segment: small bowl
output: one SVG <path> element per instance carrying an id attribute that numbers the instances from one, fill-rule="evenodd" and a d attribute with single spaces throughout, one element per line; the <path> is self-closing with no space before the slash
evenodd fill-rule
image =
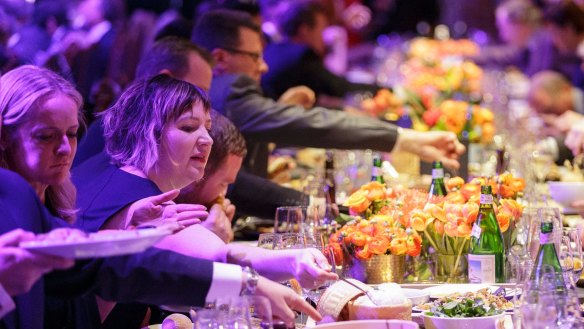
<path id="1" fill-rule="evenodd" d="M 548 182 L 549 191 L 551 196 L 553 200 L 562 205 L 564 213 L 578 213 L 575 209 L 571 208 L 571 204 L 575 201 L 579 200 L 584 198 L 584 182 Z"/>
<path id="2" fill-rule="evenodd" d="M 502 318 L 506 315 L 504 313 L 496 315 L 483 317 L 465 318 L 448 318 L 432 316 L 429 316 L 422 313 L 424 324 L 426 329 L 491 329 L 496 328 L 496 324 L 497 320 Z"/>
<path id="3" fill-rule="evenodd" d="M 413 289 L 403 288 L 401 289 L 405 296 L 406 297 L 411 300 L 411 301 L 414 306 L 417 305 L 425 303 L 429 300 L 429 294 L 426 292 L 422 290 L 418 289 Z"/>

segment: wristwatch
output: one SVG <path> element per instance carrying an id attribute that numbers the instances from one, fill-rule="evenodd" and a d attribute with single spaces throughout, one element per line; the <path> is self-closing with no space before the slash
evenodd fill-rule
<path id="1" fill-rule="evenodd" d="M 256 290 L 259 278 L 259 276 L 257 272 L 252 268 L 248 266 L 242 268 L 243 273 L 246 275 L 246 279 L 245 279 L 241 293 L 241 295 L 254 295 Z"/>

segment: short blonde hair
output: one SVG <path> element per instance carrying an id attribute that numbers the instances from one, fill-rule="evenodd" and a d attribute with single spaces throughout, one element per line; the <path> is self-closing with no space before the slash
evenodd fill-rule
<path id="1" fill-rule="evenodd" d="M 175 79 L 165 74 L 160 74 L 148 79 L 137 81 L 130 85 L 114 105 L 103 113 L 103 121 L 106 150 L 116 165 L 120 166 L 131 165 L 146 173 L 158 162 L 160 142 L 163 128 L 184 113 L 191 110 L 195 104 L 201 104 L 207 113 L 210 109 L 210 104 L 206 94 L 203 90 L 189 83 Z"/>
<path id="2" fill-rule="evenodd" d="M 72 84 L 57 74 L 47 69 L 29 65 L 24 65 L 8 72 L 0 78 L 0 114 L 3 119 L 1 140 L 5 142 L 14 135 L 20 126 L 28 120 L 33 110 L 37 109 L 43 102 L 56 95 L 65 95 L 75 102 L 81 119 L 80 110 L 83 104 L 82 97 Z M 59 185 L 50 185 L 45 192 L 46 207 L 53 213 L 69 222 L 75 221 L 75 213 L 76 189 L 69 178 Z M 10 161 L 12 150 L 6 146 L 0 147 L 0 167 L 18 172 L 18 168 L 13 168 Z"/>

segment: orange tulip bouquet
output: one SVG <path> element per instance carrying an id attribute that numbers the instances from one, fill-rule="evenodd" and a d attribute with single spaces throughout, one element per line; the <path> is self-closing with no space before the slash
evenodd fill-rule
<path id="1" fill-rule="evenodd" d="M 400 282 L 404 276 L 405 268 L 405 255 L 418 256 L 422 248 L 422 238 L 411 226 L 410 214 L 415 209 L 424 205 L 427 193 L 419 191 L 406 189 L 387 189 L 385 185 L 377 182 L 371 182 L 364 185 L 347 199 L 345 206 L 349 207 L 353 220 L 348 222 L 338 231 L 331 235 L 329 242 L 334 250 L 339 250 L 345 257 L 343 265 L 349 268 L 347 273 L 355 278 L 362 279 L 354 273 L 361 271 L 356 265 L 365 264 L 368 283 L 381 283 L 368 280 L 372 277 L 384 277 L 373 272 L 385 271 L 389 267 L 401 267 L 391 269 L 392 275 L 390 280 Z M 380 261 L 384 259 L 397 259 L 392 256 L 397 256 L 400 262 L 393 262 L 391 266 Z"/>
<path id="2" fill-rule="evenodd" d="M 480 187 L 484 184 L 492 185 L 494 196 L 499 196 L 499 203 L 494 205 L 496 215 L 504 240 L 506 249 L 514 244 L 516 234 L 514 222 L 521 217 L 523 207 L 514 198 L 523 191 L 524 183 L 521 178 L 516 178 L 509 174 L 504 174 L 490 180 L 476 178 L 466 184 L 461 177 L 455 177 L 448 180 L 447 185 L 449 193 L 446 197 L 432 200 L 435 202 L 426 204 L 424 208 L 413 212 L 411 216 L 412 227 L 419 232 L 434 250 L 437 256 L 436 273 L 439 280 L 450 282 L 464 281 L 466 277 L 466 256 L 469 247 L 471 231 L 479 211 Z"/>

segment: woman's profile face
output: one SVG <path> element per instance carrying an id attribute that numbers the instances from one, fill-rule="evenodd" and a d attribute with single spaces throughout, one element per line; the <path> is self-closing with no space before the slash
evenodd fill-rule
<path id="1" fill-rule="evenodd" d="M 29 118 L 12 133 L 9 142 L 11 164 L 15 170 L 28 180 L 31 184 L 54 185 L 63 183 L 68 178 L 72 162 L 77 146 L 77 131 L 79 127 L 77 104 L 68 96 L 61 94 L 57 94 L 47 99 L 34 109 L 32 109 Z"/>
<path id="2" fill-rule="evenodd" d="M 201 104 L 196 103 L 191 110 L 185 112 L 174 122 L 167 123 L 162 132 L 159 156 L 159 158 L 153 169 L 156 171 L 157 175 L 165 180 L 174 188 L 181 188 L 195 181 L 199 180 L 203 177 L 205 166 L 207 162 L 213 141 L 209 134 L 211 126 L 210 112 L 206 112 Z"/>

